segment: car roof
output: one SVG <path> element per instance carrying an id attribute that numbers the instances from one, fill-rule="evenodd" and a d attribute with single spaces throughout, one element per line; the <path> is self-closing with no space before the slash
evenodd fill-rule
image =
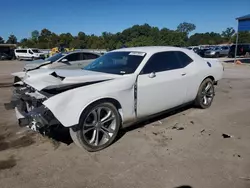
<path id="1" fill-rule="evenodd" d="M 81 52 L 94 54 L 99 55 L 101 54 L 87 50 L 75 50 L 73 51 L 66 52 L 62 52 L 61 51 L 62 55 L 67 55 L 75 53 L 81 53 Z"/>
<path id="2" fill-rule="evenodd" d="M 133 51 L 149 53 L 153 53 L 165 51 L 182 51 L 186 52 L 190 51 L 190 50 L 178 47 L 168 46 L 147 46 L 143 47 L 137 47 L 123 48 L 115 50 L 112 52 L 127 51 Z"/>

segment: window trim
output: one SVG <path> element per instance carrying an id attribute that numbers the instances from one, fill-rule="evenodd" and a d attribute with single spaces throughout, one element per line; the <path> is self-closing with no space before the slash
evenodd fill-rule
<path id="1" fill-rule="evenodd" d="M 186 55 L 192 60 L 188 65 L 191 63 L 194 61 L 191 57 L 184 52 L 182 51 L 178 51 L 174 50 L 176 51 L 165 51 L 157 52 L 151 55 L 151 56 L 147 61 L 141 70 L 139 74 L 140 75 L 151 74 L 149 73 L 143 73 L 143 71 L 146 66 L 153 56 L 160 53 L 173 52 L 178 60 L 181 66 L 180 68 L 175 69 L 167 70 L 156 72 L 154 73 L 157 73 L 169 71 L 180 69 L 185 68 L 187 65 L 185 67 L 183 64 L 180 60 L 179 56 L 175 53 L 178 52 L 180 52 L 185 54 Z"/>

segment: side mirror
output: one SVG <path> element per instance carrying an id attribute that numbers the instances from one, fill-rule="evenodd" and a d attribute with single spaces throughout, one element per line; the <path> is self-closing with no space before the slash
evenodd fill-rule
<path id="1" fill-rule="evenodd" d="M 61 62 L 64 63 L 68 63 L 68 59 L 64 58 L 66 59 L 62 59 Z"/>
<path id="2" fill-rule="evenodd" d="M 154 78 L 156 76 L 155 72 L 151 72 L 148 76 L 150 77 L 148 78 Z"/>

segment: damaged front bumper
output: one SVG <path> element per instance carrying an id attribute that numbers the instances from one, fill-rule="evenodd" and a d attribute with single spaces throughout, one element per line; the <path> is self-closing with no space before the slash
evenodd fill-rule
<path id="1" fill-rule="evenodd" d="M 45 134 L 50 131 L 51 126 L 57 125 L 61 124 L 59 122 L 54 116 L 51 111 L 42 104 L 43 101 L 47 98 L 31 88 L 25 87 L 21 86 L 23 87 L 17 87 L 13 90 L 13 94 L 12 99 L 10 103 L 5 103 L 4 105 L 6 110 L 15 109 L 17 119 L 20 127 L 28 127 L 33 130 L 39 132 L 43 134 Z"/>

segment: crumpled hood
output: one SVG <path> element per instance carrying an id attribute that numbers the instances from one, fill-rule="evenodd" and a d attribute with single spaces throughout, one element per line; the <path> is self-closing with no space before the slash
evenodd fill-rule
<path id="1" fill-rule="evenodd" d="M 110 74 L 98 72 L 89 71 L 85 70 L 72 70 L 50 69 L 36 69 L 38 70 L 31 71 L 24 73 L 15 73 L 12 75 L 23 75 L 22 80 L 25 83 L 29 85 L 37 90 L 50 89 L 63 87 L 71 85 L 87 83 L 91 84 L 92 82 L 95 83 L 101 81 L 103 81 L 123 77 L 120 75 Z"/>
<path id="2" fill-rule="evenodd" d="M 40 67 L 44 65 L 50 64 L 51 62 L 50 61 L 42 60 L 36 60 L 29 63 L 26 63 L 24 67 L 24 68 L 27 72 L 27 70 L 32 70 Z"/>

